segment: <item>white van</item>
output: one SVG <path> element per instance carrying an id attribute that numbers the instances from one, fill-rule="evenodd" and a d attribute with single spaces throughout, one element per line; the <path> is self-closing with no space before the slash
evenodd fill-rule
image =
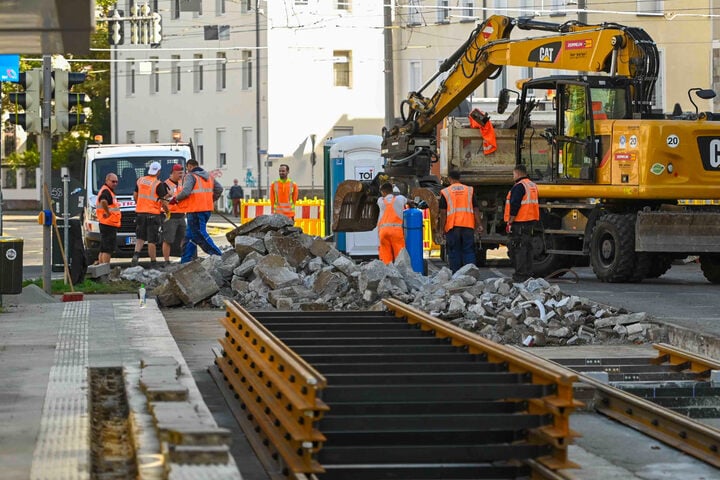
<path id="1" fill-rule="evenodd" d="M 119 183 L 114 191 L 122 211 L 122 223 L 118 233 L 116 247 L 113 257 L 131 257 L 136 244 L 136 219 L 134 193 L 137 179 L 146 175 L 149 164 L 157 160 L 162 167 L 158 177 L 162 180 L 168 179 L 173 164 L 185 165 L 186 161 L 193 158 L 192 143 L 177 143 L 167 144 L 155 143 L 153 144 L 140 144 L 88 145 L 85 154 L 85 206 L 83 212 L 83 236 L 89 264 L 97 260 L 100 243 L 100 233 L 96 213 L 96 205 L 97 197 L 108 173 L 115 173 L 118 177 Z M 173 255 L 178 255 L 180 238 L 177 244 L 173 246 Z"/>

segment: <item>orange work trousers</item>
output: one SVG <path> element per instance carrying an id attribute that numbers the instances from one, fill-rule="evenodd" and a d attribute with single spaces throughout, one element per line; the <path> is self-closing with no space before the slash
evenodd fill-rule
<path id="1" fill-rule="evenodd" d="M 404 247 L 405 249 L 405 241 L 402 227 L 394 226 L 390 227 L 383 227 L 379 229 L 379 259 L 386 264 L 392 263 Z"/>

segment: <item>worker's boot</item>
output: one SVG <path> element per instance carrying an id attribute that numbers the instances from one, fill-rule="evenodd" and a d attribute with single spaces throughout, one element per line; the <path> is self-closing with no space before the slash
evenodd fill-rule
<path id="1" fill-rule="evenodd" d="M 132 257 L 131 264 L 131 266 L 136 266 L 138 265 L 140 253 L 139 252 L 135 252 Z"/>

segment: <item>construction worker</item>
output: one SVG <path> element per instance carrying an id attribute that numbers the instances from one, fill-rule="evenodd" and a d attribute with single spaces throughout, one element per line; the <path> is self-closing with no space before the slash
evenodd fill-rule
<path id="1" fill-rule="evenodd" d="M 121 211 L 114 192 L 115 188 L 118 183 L 118 176 L 114 173 L 107 173 L 104 184 L 100 190 L 96 202 L 96 211 L 99 224 L 100 234 L 101 239 L 98 259 L 96 264 L 110 263 L 111 257 L 115 249 L 116 243 L 117 233 L 121 225 Z"/>
<path id="2" fill-rule="evenodd" d="M 388 182 L 381 185 L 380 190 L 382 197 L 377 202 L 380 209 L 377 226 L 379 238 L 379 259 L 386 264 L 392 263 L 397 257 L 400 252 L 405 246 L 405 242 L 403 228 L 403 211 L 407 203 L 407 198 L 398 192 L 394 194 L 394 188 L 392 184 Z"/>
<path id="3" fill-rule="evenodd" d="M 532 239 L 534 229 L 538 227 L 540 216 L 538 198 L 538 190 L 536 184 L 527 177 L 527 171 L 525 165 L 519 164 L 514 167 L 513 174 L 515 183 L 507 195 L 504 213 L 504 220 L 506 224 L 506 233 L 510 235 L 509 252 L 514 264 L 515 272 L 513 276 L 513 281 L 522 282 L 532 277 L 533 254 Z"/>
<path id="4" fill-rule="evenodd" d="M 162 253 L 164 258 L 165 266 L 170 265 L 170 255 L 172 246 L 177 240 L 185 237 L 186 233 L 186 224 L 185 213 L 182 205 L 176 203 L 168 206 L 168 211 L 162 226 Z M 175 197 L 182 189 L 182 176 L 184 169 L 182 165 L 178 164 L 173 164 L 169 178 L 164 182 L 168 190 L 167 199 Z"/>
<path id="5" fill-rule="evenodd" d="M 136 203 L 136 243 L 131 265 L 137 266 L 143 246 L 147 240 L 151 268 L 156 265 L 156 245 L 160 240 L 159 232 L 163 219 L 163 212 L 167 211 L 167 202 L 165 198 L 167 194 L 167 187 L 158 177 L 161 167 L 160 162 L 152 162 L 148 168 L 148 174 L 138 179 L 133 196 Z"/>
<path id="6" fill-rule="evenodd" d="M 297 184 L 288 178 L 289 170 L 288 164 L 281 164 L 279 168 L 279 179 L 273 182 L 270 188 L 270 201 L 273 214 L 281 214 L 286 216 L 291 219 L 294 219 L 295 213 L 295 206 L 297 202 L 299 192 Z"/>
<path id="7" fill-rule="evenodd" d="M 183 180 L 183 189 L 168 203 L 172 205 L 178 203 L 186 213 L 187 226 L 181 263 L 188 263 L 196 257 L 198 245 L 208 254 L 215 255 L 222 255 L 221 251 L 213 241 L 207 232 L 207 223 L 214 209 L 214 203 L 221 195 L 223 191 L 222 185 L 215 179 L 210 177 L 209 173 L 200 167 L 196 160 L 191 159 L 186 162 L 187 173 Z"/>
<path id="8" fill-rule="evenodd" d="M 460 171 L 452 170 L 449 174 L 450 185 L 441 191 L 439 202 L 439 212 L 438 223 L 443 229 L 449 267 L 454 273 L 463 266 L 469 264 L 475 264 L 476 260 L 475 243 L 475 236 L 481 234 L 483 230 L 482 223 L 482 215 L 479 210 L 473 188 L 460 182 Z"/>

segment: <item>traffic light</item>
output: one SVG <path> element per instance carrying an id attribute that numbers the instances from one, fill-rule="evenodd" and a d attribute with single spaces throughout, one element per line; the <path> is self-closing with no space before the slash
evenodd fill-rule
<path id="1" fill-rule="evenodd" d="M 56 69 L 53 73 L 55 82 L 54 87 L 55 112 L 53 133 L 63 133 L 67 132 L 75 126 L 86 122 L 86 117 L 82 112 L 83 107 L 89 100 L 85 93 L 80 93 L 70 92 L 73 86 L 84 82 L 86 78 L 86 74 L 81 72 L 70 72 Z"/>
<path id="2" fill-rule="evenodd" d="M 10 113 L 9 123 L 22 126 L 25 131 L 29 133 L 41 133 L 42 129 L 41 120 L 41 99 L 42 77 L 40 68 L 20 73 L 18 83 L 24 88 L 24 92 L 13 92 L 8 94 L 9 102 L 15 106 L 14 111 Z M 24 113 L 19 113 L 20 108 L 24 109 Z"/>
<path id="3" fill-rule="evenodd" d="M 124 15 L 124 11 L 115 9 L 110 11 L 108 17 L 108 37 L 110 45 L 124 45 L 124 22 L 122 19 Z"/>

